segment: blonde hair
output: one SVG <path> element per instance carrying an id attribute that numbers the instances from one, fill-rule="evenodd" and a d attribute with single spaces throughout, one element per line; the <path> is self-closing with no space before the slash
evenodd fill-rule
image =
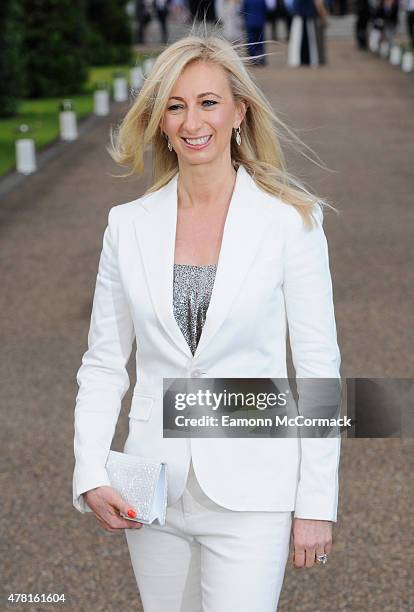
<path id="1" fill-rule="evenodd" d="M 194 33 L 194 24 L 192 32 L 169 46 L 159 55 L 131 107 L 115 131 L 111 130 L 111 145 L 107 151 L 118 164 L 131 168 L 123 177 L 144 173 L 144 154 L 146 149 L 152 146 L 153 160 L 153 183 L 144 195 L 158 190 L 170 181 L 178 171 L 178 159 L 174 150 L 170 152 L 160 127 L 172 88 L 182 72 L 191 62 L 199 61 L 208 62 L 220 66 L 226 73 L 235 104 L 241 101 L 247 102 L 247 111 L 240 126 L 242 142 L 239 146 L 231 139 L 231 153 L 232 163 L 235 168 L 242 164 L 262 190 L 281 199 L 285 203 L 296 207 L 303 218 L 306 227 L 311 227 L 315 206 L 335 208 L 314 195 L 295 177 L 288 172 L 280 143 L 284 138 L 283 130 L 291 137 L 290 143 L 294 142 L 313 152 L 274 112 L 270 104 L 243 64 L 251 59 L 238 54 L 234 45 L 224 38 L 217 29 L 212 34 L 204 31 Z M 302 153 L 307 159 L 314 160 Z"/>

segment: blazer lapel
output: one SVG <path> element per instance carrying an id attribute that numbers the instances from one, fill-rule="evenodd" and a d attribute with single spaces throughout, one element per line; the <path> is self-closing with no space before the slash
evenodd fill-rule
<path id="1" fill-rule="evenodd" d="M 259 248 L 264 233 L 268 225 L 268 209 L 263 204 L 263 193 L 256 185 L 245 168 L 241 164 L 238 169 L 235 185 L 227 215 L 214 284 L 206 319 L 194 358 L 198 357 L 215 335 L 224 321 L 238 293 Z M 189 357 L 193 357 L 190 349 L 175 319 L 173 309 L 173 281 L 177 215 L 177 174 L 164 187 L 145 198 L 141 205 L 141 214 L 135 216 L 133 220 L 138 246 L 141 254 L 154 309 L 162 326 L 172 341 Z"/>
<path id="2" fill-rule="evenodd" d="M 216 335 L 229 313 L 247 275 L 262 242 L 263 236 L 269 225 L 269 212 L 263 201 L 264 194 L 257 186 L 245 168 L 240 164 L 237 173 L 236 182 L 226 220 L 216 274 L 209 306 L 201 336 L 194 357 L 198 357 Z"/>
<path id="3" fill-rule="evenodd" d="M 153 306 L 161 325 L 170 338 L 187 356 L 192 357 L 191 351 L 175 319 L 173 309 L 173 281 L 175 245 L 177 214 L 177 184 L 178 174 L 164 187 L 145 198 L 140 207 L 146 211 L 133 218 L 135 232 L 144 268 Z"/>

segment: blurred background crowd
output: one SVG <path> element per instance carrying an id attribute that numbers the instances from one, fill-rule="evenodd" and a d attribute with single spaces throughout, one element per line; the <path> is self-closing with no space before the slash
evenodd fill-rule
<path id="1" fill-rule="evenodd" d="M 410 46 L 414 47 L 414 0 L 138 0 L 129 4 L 129 11 L 134 13 L 136 18 L 136 43 L 143 44 L 146 40 L 146 28 L 152 20 L 158 21 L 163 43 L 168 42 L 168 19 L 190 23 L 205 16 L 208 22 L 218 22 L 222 24 L 224 34 L 230 40 L 237 43 L 246 38 L 249 43 L 249 52 L 257 65 L 266 65 L 266 59 L 259 56 L 265 52 L 263 41 L 267 38 L 277 41 L 279 37 L 289 43 L 288 65 L 292 66 L 299 65 L 322 65 L 326 62 L 325 43 L 325 32 L 329 16 L 340 17 L 355 15 L 354 26 L 355 38 L 360 49 L 368 49 L 368 36 L 371 29 L 380 33 L 392 45 L 400 23 L 407 34 Z"/>

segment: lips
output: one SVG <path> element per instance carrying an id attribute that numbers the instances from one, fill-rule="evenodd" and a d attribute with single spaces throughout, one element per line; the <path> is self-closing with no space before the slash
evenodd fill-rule
<path id="1" fill-rule="evenodd" d="M 200 144 L 191 144 L 186 141 L 184 137 L 181 137 L 187 148 L 194 149 L 199 150 L 197 149 L 202 149 L 208 146 L 212 139 L 212 135 L 207 135 L 209 136 L 208 140 L 204 143 Z M 198 138 L 203 138 L 203 136 L 202 136 Z"/>

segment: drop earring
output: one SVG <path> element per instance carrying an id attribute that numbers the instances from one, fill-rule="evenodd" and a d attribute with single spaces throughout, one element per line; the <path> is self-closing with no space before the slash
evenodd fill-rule
<path id="1" fill-rule="evenodd" d="M 169 140 L 168 135 L 164 134 L 165 137 L 167 141 L 167 146 L 170 152 L 171 152 L 173 148 Z"/>
<path id="2" fill-rule="evenodd" d="M 240 127 L 239 127 L 235 129 L 236 133 L 235 137 L 237 145 L 240 146 L 241 144 L 241 138 Z"/>

